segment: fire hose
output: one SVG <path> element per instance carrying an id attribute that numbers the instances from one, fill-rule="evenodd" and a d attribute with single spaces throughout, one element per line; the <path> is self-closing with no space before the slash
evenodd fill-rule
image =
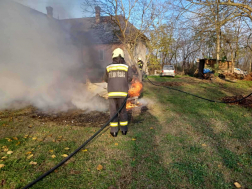
<path id="1" fill-rule="evenodd" d="M 109 124 L 112 120 L 116 118 L 121 111 L 122 109 L 126 104 L 126 102 L 128 98 L 128 96 L 126 96 L 126 97 L 123 102 L 123 103 L 119 109 L 118 109 L 116 114 L 100 128 L 97 132 L 86 141 L 79 147 L 67 157 L 59 163 L 54 167 L 39 177 L 35 180 L 30 183 L 23 188 L 24 189 L 30 188 L 32 186 L 36 183 L 41 180 L 45 177 L 47 176 L 55 170 L 61 166 L 72 157 L 78 152 L 85 146 L 94 138 Z"/>
<path id="2" fill-rule="evenodd" d="M 248 95 L 240 99 L 232 101 L 224 102 L 226 101 L 217 101 L 209 99 L 202 97 L 199 96 L 188 92 L 184 91 L 174 88 L 168 86 L 164 86 L 153 83 L 148 77 L 146 74 L 145 76 L 152 85 L 163 87 L 173 90 L 181 92 L 195 97 L 211 102 L 218 103 L 226 103 L 224 104 L 230 103 L 234 103 L 239 102 L 247 98 L 252 95 L 252 93 L 251 93 Z"/>
<path id="3" fill-rule="evenodd" d="M 85 146 L 101 132 L 112 120 L 117 117 L 119 112 L 120 113 L 122 109 L 126 104 L 126 102 L 128 98 L 128 96 L 127 95 L 123 102 L 122 106 L 118 109 L 116 114 L 101 127 L 97 132 L 86 141 L 79 147 L 67 157 L 51 169 L 24 187 L 23 189 L 25 189 L 29 188 L 48 175 L 61 166 L 78 152 Z M 223 102 L 225 101 L 217 101 L 209 99 L 184 91 L 174 88 L 166 86 L 159 85 L 154 83 L 149 79 L 147 75 L 145 75 L 145 76 L 150 83 L 155 86 L 163 87 L 180 92 L 205 100 L 216 103 L 232 103 L 239 102 L 247 98 L 252 95 L 252 93 L 240 99 L 233 101 Z"/>
<path id="4" fill-rule="evenodd" d="M 188 92 L 183 91 L 178 89 L 166 86 L 159 85 L 154 83 L 149 79 L 147 75 L 145 75 L 145 79 L 146 77 L 150 83 L 155 86 L 163 87 L 173 90 L 181 92 L 186 94 L 191 95 L 198 98 L 209 101 L 209 102 L 220 103 L 226 103 L 224 104 L 230 103 L 234 103 L 239 102 L 247 98 L 252 95 L 252 93 L 251 93 L 248 95 L 240 99 L 232 101 L 225 102 L 223 101 L 217 101 L 213 100 L 198 96 L 199 95 L 192 94 Z M 244 138 L 243 138 L 246 143 L 248 144 Z"/>

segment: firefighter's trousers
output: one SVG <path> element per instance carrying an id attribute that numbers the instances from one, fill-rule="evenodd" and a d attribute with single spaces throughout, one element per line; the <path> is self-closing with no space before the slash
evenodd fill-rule
<path id="1" fill-rule="evenodd" d="M 126 106 L 124 106 L 119 115 L 115 119 L 110 122 L 111 132 L 118 132 L 120 126 L 121 131 L 127 131 L 128 129 L 128 117 L 126 109 Z M 118 109 L 120 108 L 124 101 L 124 98 L 109 98 L 109 102 L 110 118 L 115 115 Z"/>

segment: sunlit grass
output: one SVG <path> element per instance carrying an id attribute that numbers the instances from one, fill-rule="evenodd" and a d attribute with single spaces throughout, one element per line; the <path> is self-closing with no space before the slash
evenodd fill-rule
<path id="1" fill-rule="evenodd" d="M 252 110 L 235 105 L 212 103 L 184 94 L 166 88 L 153 86 L 149 83 L 144 82 L 143 98 L 148 99 L 150 103 L 148 104 L 149 110 L 135 117 L 134 122 L 130 124 L 128 135 L 122 136 L 120 132 L 117 138 L 110 137 L 108 127 L 88 145 L 69 161 L 43 180 L 33 186 L 33 188 L 107 188 L 210 188 L 234 188 L 234 182 L 239 182 L 243 188 L 252 188 L 252 182 L 251 130 L 252 120 Z M 5 165 L 0 171 L 0 177 L 3 181 L 2 188 L 20 188 L 32 181 L 64 159 L 63 154 L 69 155 L 100 128 L 62 125 L 52 122 L 43 122 L 33 119 L 29 116 L 30 108 L 20 110 L 6 111 L 1 111 L 0 130 L 0 163 Z M 208 98 L 219 100 L 228 94 L 233 95 L 242 94 L 249 91 L 251 86 L 250 82 L 240 81 L 235 83 L 225 82 L 207 82 L 188 77 L 169 78 L 151 77 L 154 82 L 185 82 L 182 86 L 174 87 Z M 96 170 L 99 165 L 103 166 L 101 170 Z M 36 165 L 30 165 L 31 161 L 36 162 Z M 8 151 L 14 151 L 8 155 Z M 30 154 L 34 155 L 28 159 Z"/>

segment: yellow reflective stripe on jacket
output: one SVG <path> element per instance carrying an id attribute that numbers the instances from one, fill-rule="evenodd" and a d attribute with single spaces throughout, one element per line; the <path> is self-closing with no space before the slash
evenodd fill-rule
<path id="1" fill-rule="evenodd" d="M 124 71 L 128 71 L 128 66 L 124 64 L 113 64 L 111 65 L 110 65 L 106 67 L 108 73 L 110 71 L 120 70 Z"/>
<path id="2" fill-rule="evenodd" d="M 120 126 L 124 126 L 128 125 L 128 121 L 124 121 L 126 122 L 120 122 Z"/>
<path id="3" fill-rule="evenodd" d="M 110 66 L 112 67 L 107 67 L 107 72 L 119 70 L 122 71 L 128 71 L 128 68 L 123 66 L 112 66 L 114 67 Z"/>
<path id="4" fill-rule="evenodd" d="M 109 97 L 116 96 L 122 96 L 126 97 L 127 96 L 127 92 L 109 92 L 108 95 Z"/>
<path id="5" fill-rule="evenodd" d="M 110 126 L 113 127 L 117 127 L 118 126 L 118 122 L 110 122 Z"/>

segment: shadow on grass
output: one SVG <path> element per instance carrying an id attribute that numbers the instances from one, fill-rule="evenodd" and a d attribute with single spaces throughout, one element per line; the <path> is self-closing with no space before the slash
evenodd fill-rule
<path id="1" fill-rule="evenodd" d="M 187 136 L 175 136 L 168 133 L 161 143 L 157 141 L 157 136 L 161 135 L 162 127 L 159 122 L 154 116 L 147 112 L 136 119 L 145 119 L 144 124 L 135 124 L 130 128 L 134 133 L 133 137 L 137 140 L 132 143 L 132 156 L 134 160 L 131 162 L 132 170 L 132 180 L 130 186 L 127 188 L 217 188 L 221 185 L 226 186 L 222 188 L 229 188 L 230 186 L 223 182 L 223 176 L 220 171 L 210 172 L 208 167 L 204 161 L 197 157 L 205 151 L 199 146 L 187 144 Z M 168 162 L 164 158 L 164 154 L 168 152 L 161 146 L 166 143 L 171 146 L 170 150 L 168 153 L 172 161 Z M 179 149 L 180 153 L 176 153 Z M 181 151 L 185 151 L 182 154 Z"/>
<path id="2" fill-rule="evenodd" d="M 156 135 L 158 135 L 160 131 L 161 127 L 158 120 L 147 111 L 134 119 L 134 123 L 130 123 L 130 130 L 133 134 L 133 140 L 129 144 L 132 152 L 131 157 L 133 157 L 130 165 L 132 168 L 132 179 L 130 185 L 124 188 L 174 188 L 175 186 L 171 180 L 172 174 L 168 169 L 163 166 L 164 161 L 160 158 L 161 153 L 158 149 L 159 144 L 156 140 Z M 141 121 L 144 120 L 144 123 Z"/>

